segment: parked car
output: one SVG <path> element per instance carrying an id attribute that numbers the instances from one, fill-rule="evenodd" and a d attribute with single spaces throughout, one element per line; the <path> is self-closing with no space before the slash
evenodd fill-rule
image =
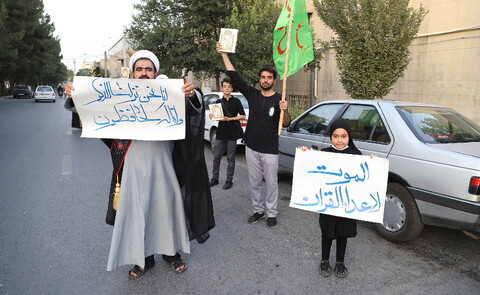
<path id="1" fill-rule="evenodd" d="M 217 102 L 218 99 L 223 97 L 223 92 L 211 92 L 203 96 L 205 103 L 205 114 L 206 118 L 205 123 L 205 128 L 204 139 L 210 142 L 212 146 L 212 151 L 213 149 L 216 136 L 216 132 L 218 128 L 218 121 L 209 119 L 210 110 L 208 106 Z M 244 96 L 240 93 L 236 92 L 232 92 L 231 95 L 239 99 L 241 102 L 245 111 L 246 119 L 239 122 L 245 132 L 246 125 L 247 126 L 249 110 L 248 102 Z M 237 145 L 243 145 L 243 139 L 237 139 Z"/>
<path id="2" fill-rule="evenodd" d="M 12 92 L 13 98 L 17 98 L 21 97 L 32 98 L 34 97 L 34 94 L 30 86 L 24 85 L 17 85 L 19 86 L 15 86 Z"/>
<path id="3" fill-rule="evenodd" d="M 37 102 L 41 100 L 48 100 L 52 102 L 56 102 L 56 95 L 52 87 L 50 86 L 37 86 L 36 90 L 35 91 L 35 102 Z"/>
<path id="4" fill-rule="evenodd" d="M 331 142 L 328 136 L 330 123 L 339 118 L 348 119 L 352 129 L 352 136 L 356 146 L 365 155 L 373 154 L 389 159 L 389 171 L 384 219 L 383 224 L 375 224 L 374 228 L 380 235 L 389 240 L 399 242 L 414 239 L 422 230 L 425 224 L 475 232 L 480 232 L 480 126 L 450 108 L 416 103 L 372 100 L 324 101 L 311 108 L 294 120 L 288 128 L 283 130 L 280 136 L 280 166 L 293 169 L 295 148 L 302 145 L 318 150 L 330 146 Z"/>

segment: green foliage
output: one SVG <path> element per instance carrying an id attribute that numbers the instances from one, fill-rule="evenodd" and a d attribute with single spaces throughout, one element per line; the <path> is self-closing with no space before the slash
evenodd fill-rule
<path id="1" fill-rule="evenodd" d="M 133 20 L 126 32 L 133 41 L 131 45 L 135 50 L 148 49 L 155 53 L 160 59 L 160 72 L 172 77 L 180 77 L 185 70 L 192 70 L 197 74 L 206 77 L 218 77 L 225 69 L 222 61 L 215 50 L 215 44 L 218 39 L 221 28 L 234 28 L 239 29 L 239 37 L 237 45 L 237 53 L 231 55 L 232 60 L 237 68 L 241 70 L 242 75 L 249 83 L 253 84 L 258 81 L 258 69 L 264 65 L 274 65 L 271 54 L 272 36 L 276 21 L 281 9 L 274 0 L 247 0 L 243 1 L 237 0 L 222 1 L 210 0 L 143 0 L 134 8 L 138 11 L 133 15 Z"/>
<path id="2" fill-rule="evenodd" d="M 73 79 L 73 78 L 75 75 L 74 71 L 73 71 L 69 69 L 67 69 L 66 72 L 66 79 L 64 80 L 69 81 L 71 81 L 72 83 Z"/>
<path id="3" fill-rule="evenodd" d="M 289 104 L 288 111 L 289 114 L 292 120 L 298 117 L 299 116 L 309 108 L 301 104 Z"/>
<path id="4" fill-rule="evenodd" d="M 92 76 L 92 71 L 90 69 L 84 68 L 85 69 L 80 69 L 76 74 L 76 76 Z"/>
<path id="5" fill-rule="evenodd" d="M 417 33 L 420 25 L 427 12 L 422 6 L 417 10 L 408 7 L 409 0 L 324 0 L 320 1 L 314 0 L 314 5 L 319 16 L 338 36 L 331 41 L 336 50 L 336 58 L 340 73 L 341 82 L 346 92 L 354 99 L 371 99 L 380 98 L 388 94 L 397 80 L 402 76 L 410 60 L 408 47 Z"/>
<path id="6" fill-rule="evenodd" d="M 323 58 L 325 53 L 330 49 L 330 42 L 328 42 L 318 39 L 316 39 L 315 35 L 312 31 L 312 35 L 314 42 L 314 60 L 304 67 L 304 70 L 310 70 L 312 71 L 316 69 L 320 69 L 321 68 L 320 63 Z"/>
<path id="7" fill-rule="evenodd" d="M 236 53 L 229 55 L 236 69 L 240 72 L 247 83 L 254 84 L 258 81 L 258 70 L 263 66 L 275 66 L 272 57 L 273 32 L 279 15 L 281 11 L 281 7 L 274 0 L 244 0 L 234 4 L 231 16 L 227 22 L 227 26 L 239 30 Z"/>
<path id="8" fill-rule="evenodd" d="M 142 0 L 140 4 L 134 6 L 138 13 L 133 15 L 133 21 L 125 31 L 133 41 L 132 47 L 137 50 L 148 49 L 155 53 L 160 58 L 160 72 L 166 74 L 172 78 L 179 77 L 187 70 L 192 70 L 198 73 L 202 73 L 207 76 L 217 76 L 222 68 L 218 57 L 215 52 L 215 45 L 220 29 L 225 26 L 225 20 L 229 15 L 233 1 L 197 0 Z"/>
<path id="9" fill-rule="evenodd" d="M 238 0 L 223 1 L 211 0 L 182 0 L 184 7 L 184 14 L 185 24 L 184 31 L 187 35 L 186 42 L 187 46 L 184 47 L 184 54 L 179 57 L 185 59 L 187 63 L 185 68 L 209 77 L 218 76 L 219 72 L 223 69 L 223 65 L 215 50 L 215 44 L 219 37 L 220 28 L 227 26 L 226 20 L 230 14 L 232 7 Z"/>
<path id="10" fill-rule="evenodd" d="M 41 84 L 57 84 L 66 78 L 67 69 L 65 65 L 61 63 L 60 46 L 59 40 L 53 36 L 54 26 L 51 22 L 49 15 L 44 13 L 43 0 L 0 0 L 0 40 L 2 45 L 0 47 L 0 81 L 9 81 L 11 86 L 18 84 L 27 84 L 33 86 Z M 4 83 L 0 83 L 0 89 L 4 87 Z"/>

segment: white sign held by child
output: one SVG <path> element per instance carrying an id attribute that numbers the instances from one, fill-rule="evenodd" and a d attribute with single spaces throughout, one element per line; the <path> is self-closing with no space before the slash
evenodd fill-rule
<path id="1" fill-rule="evenodd" d="M 295 157 L 291 200 L 290 207 L 325 214 L 372 222 L 382 223 L 384 212 L 389 163 L 387 159 L 376 157 L 326 152 L 309 150 L 303 151 L 297 148 Z"/>

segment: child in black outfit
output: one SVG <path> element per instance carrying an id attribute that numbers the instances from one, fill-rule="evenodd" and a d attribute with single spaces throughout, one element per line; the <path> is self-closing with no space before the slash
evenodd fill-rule
<path id="1" fill-rule="evenodd" d="M 324 214 L 319 214 L 319 221 L 322 234 L 322 260 L 320 264 L 319 271 L 321 276 L 328 277 L 331 272 L 329 259 L 331 246 L 334 239 L 337 239 L 336 248 L 336 264 L 334 270 L 337 277 L 342 278 L 346 277 L 347 273 L 347 268 L 345 267 L 344 260 L 347 242 L 347 238 L 357 236 L 357 224 L 356 220 L 352 219 Z M 355 146 L 351 137 L 351 129 L 348 120 L 340 119 L 332 122 L 330 129 L 330 138 L 333 146 L 322 149 L 322 151 L 338 153 L 363 155 Z M 303 146 L 299 148 L 305 151 L 307 148 Z"/>

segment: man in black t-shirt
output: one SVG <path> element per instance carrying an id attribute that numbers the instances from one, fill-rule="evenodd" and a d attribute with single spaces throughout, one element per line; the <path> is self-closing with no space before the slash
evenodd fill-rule
<path id="1" fill-rule="evenodd" d="M 246 98 L 249 104 L 249 115 L 248 124 L 245 132 L 244 139 L 246 146 L 246 156 L 252 201 L 254 214 L 248 218 L 248 223 L 253 224 L 267 216 L 267 226 L 274 229 L 277 225 L 278 183 L 278 160 L 279 156 L 278 139 L 278 127 L 280 116 L 280 111 L 283 110 L 283 127 L 289 126 L 291 120 L 287 111 L 288 105 L 287 101 L 282 101 L 280 94 L 276 93 L 273 89 L 276 79 L 276 69 L 269 67 L 265 67 L 259 70 L 259 78 L 260 90 L 248 85 L 235 70 L 226 52 L 221 52 L 221 45 L 218 41 L 217 46 L 217 52 L 222 56 L 228 75 L 232 81 L 233 87 L 243 94 Z M 265 179 L 266 189 L 263 189 L 262 179 Z"/>
<path id="2" fill-rule="evenodd" d="M 233 178 L 235 166 L 236 145 L 237 139 L 241 138 L 243 134 L 240 129 L 240 120 L 244 120 L 246 116 L 243 106 L 239 99 L 231 95 L 232 90 L 233 90 L 230 79 L 224 79 L 221 84 L 223 92 L 223 98 L 219 99 L 216 103 L 221 103 L 224 116 L 224 118 L 219 120 L 218 128 L 216 134 L 216 138 L 214 144 L 214 153 L 212 178 L 210 182 L 210 187 L 218 184 L 220 165 L 221 159 L 226 149 L 227 155 L 227 176 L 225 184 L 223 187 L 224 190 L 230 189 L 233 184 Z M 212 119 L 213 113 L 208 116 Z"/>

